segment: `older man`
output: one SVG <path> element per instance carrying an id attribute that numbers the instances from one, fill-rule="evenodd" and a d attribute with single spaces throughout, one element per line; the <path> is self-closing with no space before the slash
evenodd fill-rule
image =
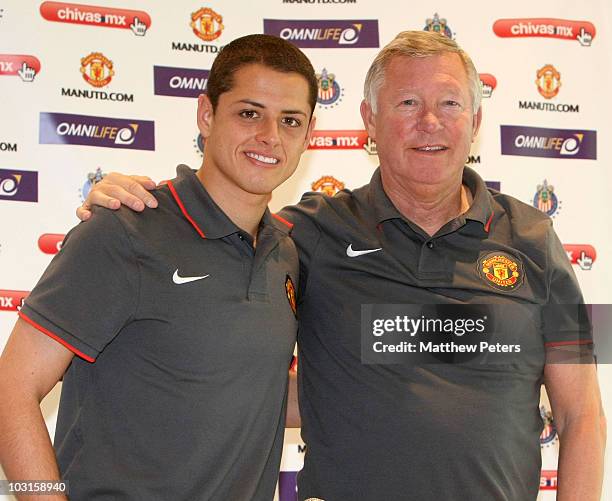
<path id="1" fill-rule="evenodd" d="M 454 42 L 434 33 L 402 32 L 378 54 L 367 75 L 361 113 L 369 135 L 377 142 L 380 165 L 368 185 L 330 197 L 312 193 L 281 213 L 294 224 L 292 235 L 299 249 L 301 275 L 299 297 L 300 406 L 303 437 L 307 446 L 304 468 L 298 479 L 299 499 L 346 500 L 534 500 L 538 495 L 540 466 L 539 436 L 542 426 L 538 406 L 542 381 L 547 387 L 561 440 L 558 500 L 597 500 L 600 495 L 605 428 L 594 365 L 545 363 L 544 356 L 523 364 L 365 364 L 362 359 L 361 326 L 362 304 L 460 304 L 497 303 L 509 305 L 581 304 L 582 298 L 577 282 L 549 219 L 539 211 L 505 195 L 489 191 L 480 177 L 463 164 L 481 122 L 479 77 L 469 57 Z M 542 355 L 558 346 L 590 344 L 589 325 L 572 323 L 543 312 L 537 336 L 518 340 L 527 344 L 535 342 Z M 129 204 L 138 203 L 133 195 L 103 183 L 90 195 L 90 203 L 117 204 L 104 191 Z M 128 186 L 131 180 L 115 175 L 111 181 Z M 151 203 L 151 197 L 136 189 L 132 191 Z M 513 317 L 501 320 L 512 328 Z"/>

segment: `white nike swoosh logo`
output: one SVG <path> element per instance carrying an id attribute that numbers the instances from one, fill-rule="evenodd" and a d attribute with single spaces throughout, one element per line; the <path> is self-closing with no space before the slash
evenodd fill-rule
<path id="1" fill-rule="evenodd" d="M 353 250 L 352 245 L 350 243 L 346 250 L 346 253 L 348 257 L 356 257 L 367 254 L 375 252 L 382 250 L 382 248 L 371 249 L 359 250 Z"/>
<path id="2" fill-rule="evenodd" d="M 183 277 L 179 276 L 178 272 L 178 268 L 174 273 L 172 279 L 175 284 L 183 284 L 199 280 L 204 279 L 210 276 L 209 274 L 202 276 L 187 277 Z"/>

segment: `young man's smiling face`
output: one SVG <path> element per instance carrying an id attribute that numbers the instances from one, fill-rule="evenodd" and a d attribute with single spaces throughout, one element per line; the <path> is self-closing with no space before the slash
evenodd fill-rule
<path id="1" fill-rule="evenodd" d="M 268 195 L 294 173 L 301 155 L 308 145 L 314 124 L 309 98 L 308 82 L 301 74 L 280 72 L 260 64 L 249 64 L 238 69 L 233 76 L 233 87 L 220 95 L 215 111 L 206 95 L 200 96 L 198 106 L 198 126 L 206 142 L 203 172 L 206 179 L 215 183 L 215 189 L 224 189 L 226 194 L 245 195 Z"/>

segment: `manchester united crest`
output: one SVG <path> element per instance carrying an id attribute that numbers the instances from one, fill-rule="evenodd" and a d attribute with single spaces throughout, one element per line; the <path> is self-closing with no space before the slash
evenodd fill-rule
<path id="1" fill-rule="evenodd" d="M 561 76 L 560 74 L 553 65 L 548 64 L 537 71 L 537 77 L 535 82 L 539 92 L 544 98 L 551 99 L 557 95 L 561 86 Z"/>
<path id="2" fill-rule="evenodd" d="M 516 289 L 523 283 L 523 273 L 520 261 L 504 253 L 491 253 L 481 258 L 478 265 L 480 275 L 487 283 L 496 289 L 502 291 L 511 291 Z"/>
<path id="3" fill-rule="evenodd" d="M 222 23 L 223 19 L 221 15 L 220 15 L 210 8 L 201 8 L 191 14 L 191 21 L 190 25 L 194 34 L 204 41 L 211 41 L 220 37 L 224 28 Z"/>
<path id="4" fill-rule="evenodd" d="M 316 181 L 311 184 L 312 191 L 316 191 L 321 192 L 328 196 L 333 196 L 339 191 L 343 190 L 345 187 L 344 183 L 338 180 L 332 176 L 323 176 Z"/>
<path id="5" fill-rule="evenodd" d="M 295 287 L 291 278 L 287 273 L 286 277 L 285 286 L 287 298 L 294 315 L 297 315 L 296 296 L 296 292 Z"/>
<path id="6" fill-rule="evenodd" d="M 94 87 L 103 87 L 110 83 L 111 80 L 114 75 L 113 65 L 112 61 L 99 52 L 94 52 L 81 59 L 81 66 L 80 71 L 82 74 L 85 81 Z"/>

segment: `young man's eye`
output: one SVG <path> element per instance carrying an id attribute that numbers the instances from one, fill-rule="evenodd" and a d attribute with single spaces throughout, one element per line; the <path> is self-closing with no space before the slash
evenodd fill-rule
<path id="1" fill-rule="evenodd" d="M 288 126 L 291 127 L 297 127 L 301 126 L 301 121 L 293 117 L 284 117 L 283 119 L 283 123 Z"/>
<path id="2" fill-rule="evenodd" d="M 258 113 L 256 111 L 252 110 L 244 110 L 239 113 L 239 114 L 241 117 L 249 119 L 257 118 L 258 117 Z"/>

